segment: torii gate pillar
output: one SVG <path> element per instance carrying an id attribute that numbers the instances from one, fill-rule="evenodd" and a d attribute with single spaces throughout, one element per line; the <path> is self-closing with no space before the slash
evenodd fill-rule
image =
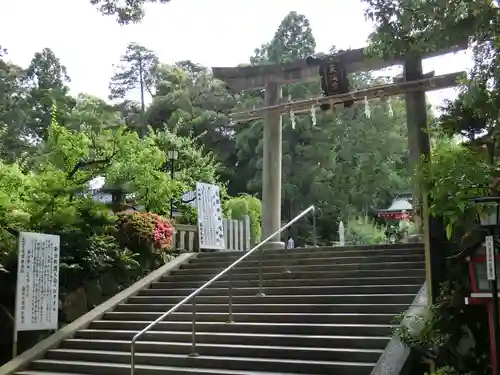
<path id="1" fill-rule="evenodd" d="M 442 255 L 444 247 L 446 246 L 446 240 L 442 221 L 438 218 L 432 217 L 429 213 L 429 199 L 428 192 L 425 191 L 421 192 L 414 192 L 414 207 L 418 221 L 423 233 L 425 248 L 426 272 L 427 289 L 429 302 L 434 303 L 439 295 L 439 282 L 444 270 L 444 259 Z M 430 150 L 427 119 L 427 108 L 425 91 L 414 91 L 406 94 L 406 111 L 408 130 L 408 136 L 410 155 L 412 166 L 417 167 L 422 156 L 430 157 Z M 406 59 L 404 66 L 404 77 L 406 81 L 417 80 L 421 78 L 423 74 L 422 63 L 421 57 L 412 56 Z"/>
<path id="2" fill-rule="evenodd" d="M 262 181 L 262 230 L 263 238 L 267 238 L 275 232 L 279 230 L 281 226 L 281 189 L 282 167 L 282 117 L 279 109 L 277 110 L 270 110 L 266 112 L 263 134 L 263 158 Z M 267 82 L 265 86 L 265 102 L 266 106 L 272 106 L 278 104 L 282 96 L 282 85 L 276 82 Z M 284 248 L 284 242 L 280 242 L 280 236 L 278 233 L 266 246 L 266 248 Z"/>

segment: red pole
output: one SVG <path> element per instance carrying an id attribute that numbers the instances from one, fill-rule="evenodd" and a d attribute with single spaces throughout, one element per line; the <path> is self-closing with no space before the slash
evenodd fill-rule
<path id="1" fill-rule="evenodd" d="M 499 359 L 496 354 L 497 352 L 497 345 L 500 345 L 500 343 L 497 343 L 496 341 L 494 325 L 495 325 L 493 309 L 493 304 L 491 301 L 488 305 L 489 326 L 490 336 L 491 361 L 492 367 L 492 374 L 498 374 L 498 368 L 499 362 L 498 364 Z"/>

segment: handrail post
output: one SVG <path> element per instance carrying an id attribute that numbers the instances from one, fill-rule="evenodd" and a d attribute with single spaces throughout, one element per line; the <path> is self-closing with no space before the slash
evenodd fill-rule
<path id="1" fill-rule="evenodd" d="M 288 252 L 289 254 L 288 244 L 285 244 L 285 254 L 284 258 L 285 268 L 284 273 L 290 274 L 291 272 L 289 268 L 289 259 Z"/>
<path id="2" fill-rule="evenodd" d="M 192 347 L 191 352 L 189 356 L 194 357 L 199 355 L 196 351 L 196 297 L 195 295 L 192 299 Z"/>
<path id="3" fill-rule="evenodd" d="M 135 375 L 135 346 L 136 340 L 135 342 L 134 337 L 131 342 L 131 369 L 130 373 L 131 375 Z"/>
<path id="4" fill-rule="evenodd" d="M 312 212 L 313 227 L 312 234 L 313 246 L 316 247 L 317 247 L 317 241 L 316 224 L 316 210 L 314 206 Z"/>
<path id="5" fill-rule="evenodd" d="M 259 297 L 265 296 L 265 293 L 263 291 L 263 249 L 264 248 L 260 247 L 259 252 L 259 290 L 257 296 L 261 296 Z"/>
<path id="6" fill-rule="evenodd" d="M 231 268 L 228 272 L 229 280 L 228 291 L 229 297 L 228 310 L 229 308 L 228 315 L 228 319 L 227 323 L 234 323 L 233 314 L 233 305 L 232 307 L 233 301 L 233 294 L 232 279 L 233 269 Z"/>

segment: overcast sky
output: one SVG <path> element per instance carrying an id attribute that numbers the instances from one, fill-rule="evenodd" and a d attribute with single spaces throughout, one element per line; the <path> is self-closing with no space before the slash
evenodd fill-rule
<path id="1" fill-rule="evenodd" d="M 148 6 L 145 19 L 138 25 L 119 26 L 112 17 L 103 17 L 85 0 L 0 0 L 0 44 L 9 50 L 8 60 L 23 66 L 28 65 L 34 53 L 46 47 L 52 48 L 67 68 L 72 81 L 70 86 L 73 94 L 84 92 L 104 98 L 108 96 L 108 83 L 112 73 L 112 65 L 117 62 L 129 42 L 137 42 L 155 51 L 163 62 L 168 63 L 189 59 L 207 66 L 232 66 L 248 61 L 255 48 L 270 40 L 281 21 L 291 11 L 296 11 L 305 15 L 310 20 L 317 43 L 317 51 L 327 51 L 333 45 L 344 49 L 364 46 L 371 28 L 370 24 L 364 20 L 362 2 L 357 0 L 173 0 L 170 4 Z M 465 70 L 470 66 L 470 57 L 464 52 L 425 61 L 424 67 L 425 71 L 435 70 L 437 75 Z M 451 98 L 455 95 L 451 89 L 429 94 L 429 98 L 435 106 L 445 98 Z M 391 69 L 387 75 L 397 74 L 399 69 Z"/>

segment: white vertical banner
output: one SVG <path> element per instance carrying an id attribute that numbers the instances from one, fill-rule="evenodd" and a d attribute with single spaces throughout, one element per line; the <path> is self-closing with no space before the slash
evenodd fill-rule
<path id="1" fill-rule="evenodd" d="M 223 224 L 222 211 L 219 186 L 205 183 L 197 182 L 196 187 L 196 202 L 198 221 L 198 227 L 199 249 L 212 249 L 221 250 L 225 249 L 224 227 Z"/>
<path id="2" fill-rule="evenodd" d="M 487 280 L 495 280 L 496 278 L 496 271 L 495 256 L 494 241 L 493 236 L 486 236 L 485 239 L 486 254 L 487 272 Z"/>
<path id="3" fill-rule="evenodd" d="M 345 245 L 345 229 L 343 221 L 340 221 L 338 229 L 339 237 L 339 246 L 344 247 Z"/>
<path id="4" fill-rule="evenodd" d="M 58 329 L 59 287 L 59 271 L 60 237 L 56 235 L 20 232 L 18 243 L 18 266 L 16 296 L 15 331 L 48 330 L 54 330 Z"/>

